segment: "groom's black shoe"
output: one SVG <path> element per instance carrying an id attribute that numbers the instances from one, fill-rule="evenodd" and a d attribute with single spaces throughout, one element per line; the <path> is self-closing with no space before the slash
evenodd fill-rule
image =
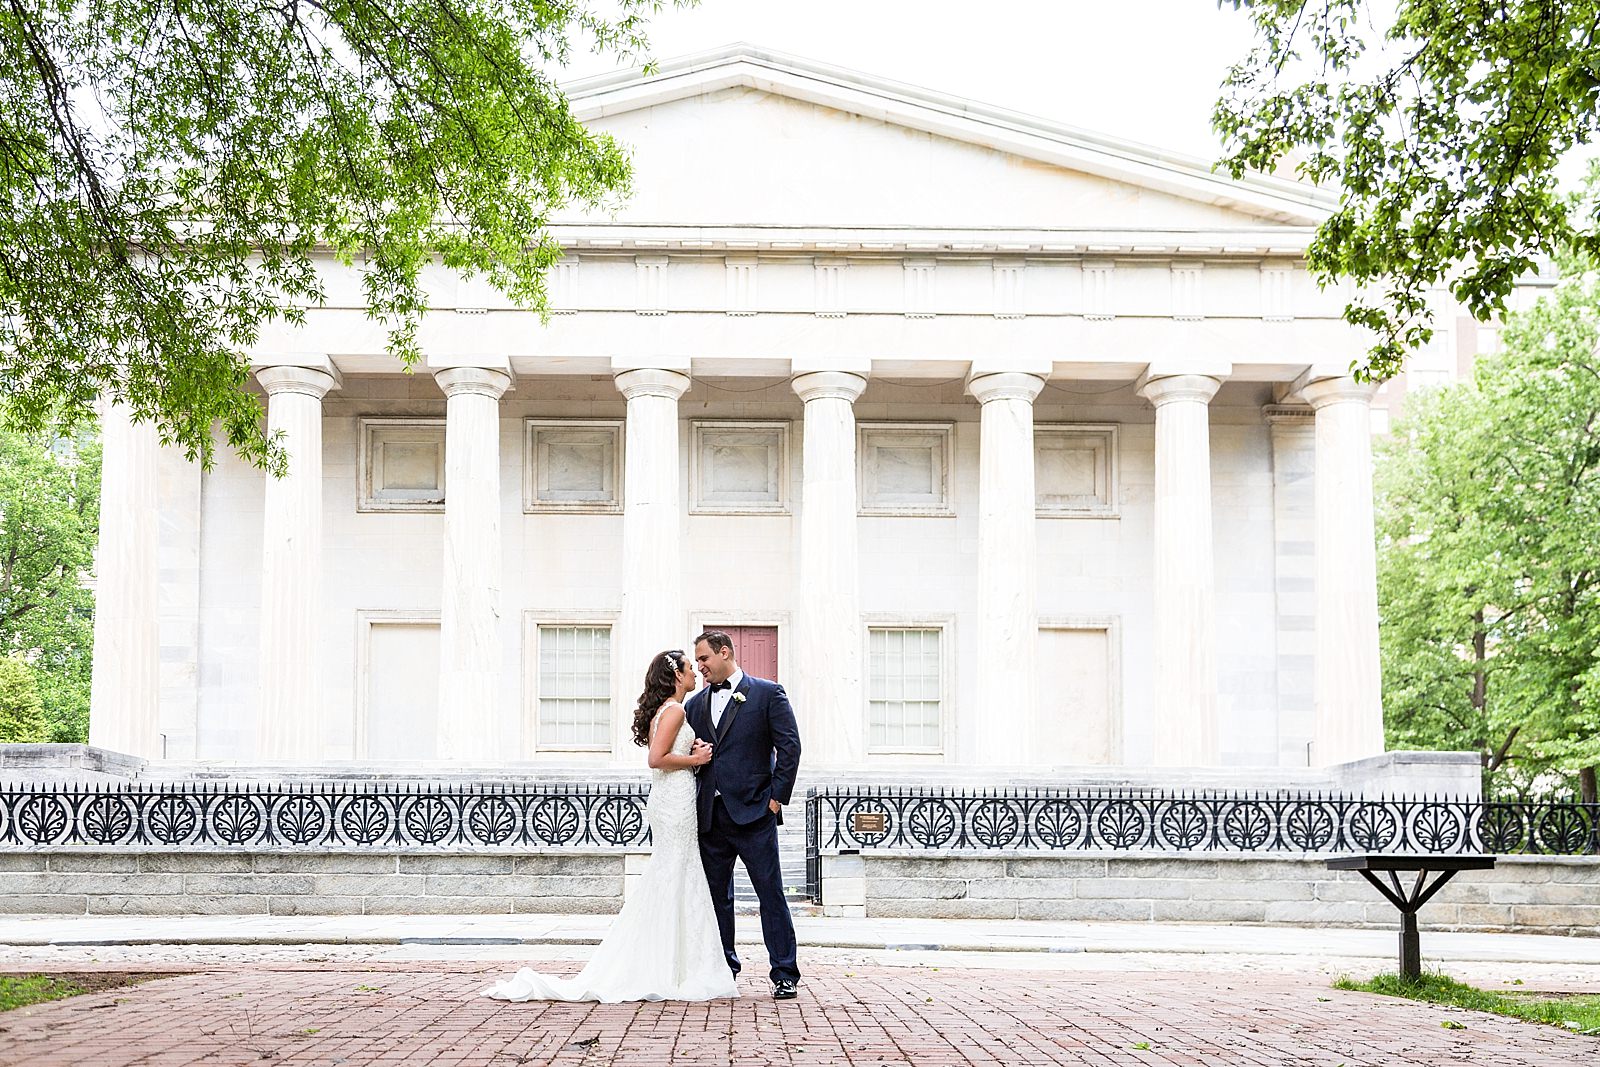
<path id="1" fill-rule="evenodd" d="M 794 999 L 798 996 L 796 983 L 786 980 L 779 980 L 774 982 L 773 999 L 780 1000 Z"/>

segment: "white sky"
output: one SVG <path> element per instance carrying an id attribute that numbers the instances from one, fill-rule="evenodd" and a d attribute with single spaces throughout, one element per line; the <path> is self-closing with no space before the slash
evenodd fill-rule
<path id="1" fill-rule="evenodd" d="M 703 0 L 694 8 L 665 10 L 655 18 L 651 35 L 654 57 L 663 60 L 741 41 L 987 103 L 1210 160 L 1220 153 L 1209 117 L 1227 67 L 1246 53 L 1252 40 L 1246 16 L 1213 0 L 902 0 Z M 576 59 L 565 78 L 603 73 L 615 65 L 587 55 Z"/>

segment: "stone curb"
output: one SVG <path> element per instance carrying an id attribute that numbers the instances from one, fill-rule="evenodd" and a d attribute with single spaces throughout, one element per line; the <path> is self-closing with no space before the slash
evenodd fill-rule
<path id="1" fill-rule="evenodd" d="M 600 936 L 558 935 L 519 937 L 402 937 L 379 935 L 316 936 L 306 935 L 223 936 L 205 935 L 180 938 L 144 936 L 97 939 L 59 939 L 44 937 L 10 937 L 0 942 L 0 947 L 115 947 L 175 945 L 243 947 L 337 945 L 404 946 L 589 946 L 600 944 Z M 991 940 L 959 940 L 935 942 L 888 942 L 838 936 L 820 939 L 804 938 L 801 947 L 881 951 L 1077 954 L 1141 954 L 1283 956 L 1304 955 L 1298 947 L 1259 946 L 1247 952 L 1221 952 L 1201 946 L 1081 945 L 1046 942 L 998 942 Z M 737 937 L 739 945 L 759 946 L 763 942 L 755 933 Z M 1328 950 L 1327 954 L 1344 958 L 1376 958 L 1385 953 L 1340 954 Z"/>

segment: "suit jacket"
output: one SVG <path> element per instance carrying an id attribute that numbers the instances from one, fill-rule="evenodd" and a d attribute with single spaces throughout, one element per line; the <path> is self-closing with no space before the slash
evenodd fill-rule
<path id="1" fill-rule="evenodd" d="M 735 693 L 744 695 L 744 700 L 730 699 L 716 730 L 711 724 L 710 688 L 704 687 L 687 702 L 686 715 L 696 735 L 714 746 L 713 760 L 701 767 L 697 776 L 699 825 L 702 833 L 710 830 L 713 795 L 719 790 L 730 817 L 739 825 L 749 825 L 770 814 L 769 801 L 775 799 L 782 805 L 790 803 L 797 776 L 801 747 L 795 716 L 783 688 L 777 683 L 745 675 Z"/>

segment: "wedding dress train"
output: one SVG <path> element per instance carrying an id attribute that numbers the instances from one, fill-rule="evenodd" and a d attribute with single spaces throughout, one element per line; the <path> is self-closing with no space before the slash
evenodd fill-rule
<path id="1" fill-rule="evenodd" d="M 690 769 L 654 769 L 646 813 L 654 848 L 641 880 L 584 968 L 570 979 L 523 969 L 483 991 L 485 996 L 511 1001 L 535 1000 L 620 1002 L 646 1000 L 696 1001 L 739 996 L 724 953 L 699 852 L 695 776 Z M 686 721 L 681 724 L 670 752 L 687 756 L 696 734 Z"/>

